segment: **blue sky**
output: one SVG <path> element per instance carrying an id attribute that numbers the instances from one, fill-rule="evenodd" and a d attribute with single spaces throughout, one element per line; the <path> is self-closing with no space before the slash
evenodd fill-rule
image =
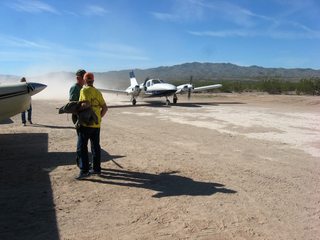
<path id="1" fill-rule="evenodd" d="M 74 71 L 80 67 L 95 72 L 164 66 L 196 61 L 203 62 L 228 62 L 244 66 L 257 65 L 265 67 L 308 68 L 320 69 L 320 1 L 316 0 L 163 0 L 67 0 L 63 1 L 53 0 L 1 0 L 0 5 L 0 74 L 40 74 L 52 71 Z"/>

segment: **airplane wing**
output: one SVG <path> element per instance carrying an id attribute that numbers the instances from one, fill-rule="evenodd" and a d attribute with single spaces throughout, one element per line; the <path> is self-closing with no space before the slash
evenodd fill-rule
<path id="1" fill-rule="evenodd" d="M 97 88 L 99 91 L 109 93 L 126 94 L 128 94 L 125 90 L 111 89 Z"/>
<path id="2" fill-rule="evenodd" d="M 192 92 L 201 92 L 213 89 L 222 87 L 222 85 L 220 84 L 209 85 L 205 86 L 199 87 L 194 88 L 192 84 L 185 84 L 177 86 L 177 90 L 176 94 L 182 94 L 186 93 L 190 94 Z"/>
<path id="3" fill-rule="evenodd" d="M 39 83 L 15 83 L 17 84 L 4 85 L 0 85 L 0 121 L 11 117 L 26 110 L 30 107 L 31 96 L 43 90 L 47 86 Z"/>
<path id="4" fill-rule="evenodd" d="M 210 85 L 194 88 L 195 87 L 191 84 L 191 80 L 189 84 L 185 84 L 177 86 L 177 89 L 176 94 L 183 94 L 187 93 L 188 95 L 188 99 L 190 99 L 191 95 L 191 93 L 199 92 L 203 92 L 208 90 L 222 87 L 222 84 L 218 84 Z"/>
<path id="5" fill-rule="evenodd" d="M 193 88 L 192 92 L 201 92 L 209 90 L 219 88 L 223 86 L 220 84 L 213 84 L 215 85 L 210 85 L 194 88 Z"/>

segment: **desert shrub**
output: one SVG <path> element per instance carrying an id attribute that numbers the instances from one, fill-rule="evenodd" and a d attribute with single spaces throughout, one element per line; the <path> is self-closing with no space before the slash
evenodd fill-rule
<path id="1" fill-rule="evenodd" d="M 314 95 L 320 95 L 320 78 L 311 78 L 307 79 L 303 79 L 299 82 L 296 90 L 297 94 Z"/>

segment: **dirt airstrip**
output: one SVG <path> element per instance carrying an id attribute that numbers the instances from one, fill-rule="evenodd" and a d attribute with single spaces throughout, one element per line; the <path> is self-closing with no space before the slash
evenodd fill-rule
<path id="1" fill-rule="evenodd" d="M 320 98 L 301 96 L 277 96 L 250 94 L 240 95 L 195 95 L 190 102 L 182 96 L 176 106 L 166 107 L 163 103 L 139 101 L 134 108 L 126 98 L 104 95 L 110 107 L 107 115 L 103 120 L 101 131 L 102 163 L 102 176 L 91 176 L 86 180 L 78 181 L 73 178 L 79 173 L 75 163 L 76 134 L 69 115 L 58 115 L 56 108 L 66 104 L 64 100 L 33 99 L 33 125 L 22 126 L 19 114 L 0 125 L 0 239 L 161 239 L 319 239 L 320 233 Z"/>

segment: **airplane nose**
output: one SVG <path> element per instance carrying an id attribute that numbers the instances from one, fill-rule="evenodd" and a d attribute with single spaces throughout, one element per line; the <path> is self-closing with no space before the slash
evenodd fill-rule
<path id="1" fill-rule="evenodd" d="M 30 82 L 32 83 L 28 83 L 28 86 L 31 96 L 36 94 L 43 90 L 47 87 L 47 85 L 38 83 L 34 83 Z"/>

